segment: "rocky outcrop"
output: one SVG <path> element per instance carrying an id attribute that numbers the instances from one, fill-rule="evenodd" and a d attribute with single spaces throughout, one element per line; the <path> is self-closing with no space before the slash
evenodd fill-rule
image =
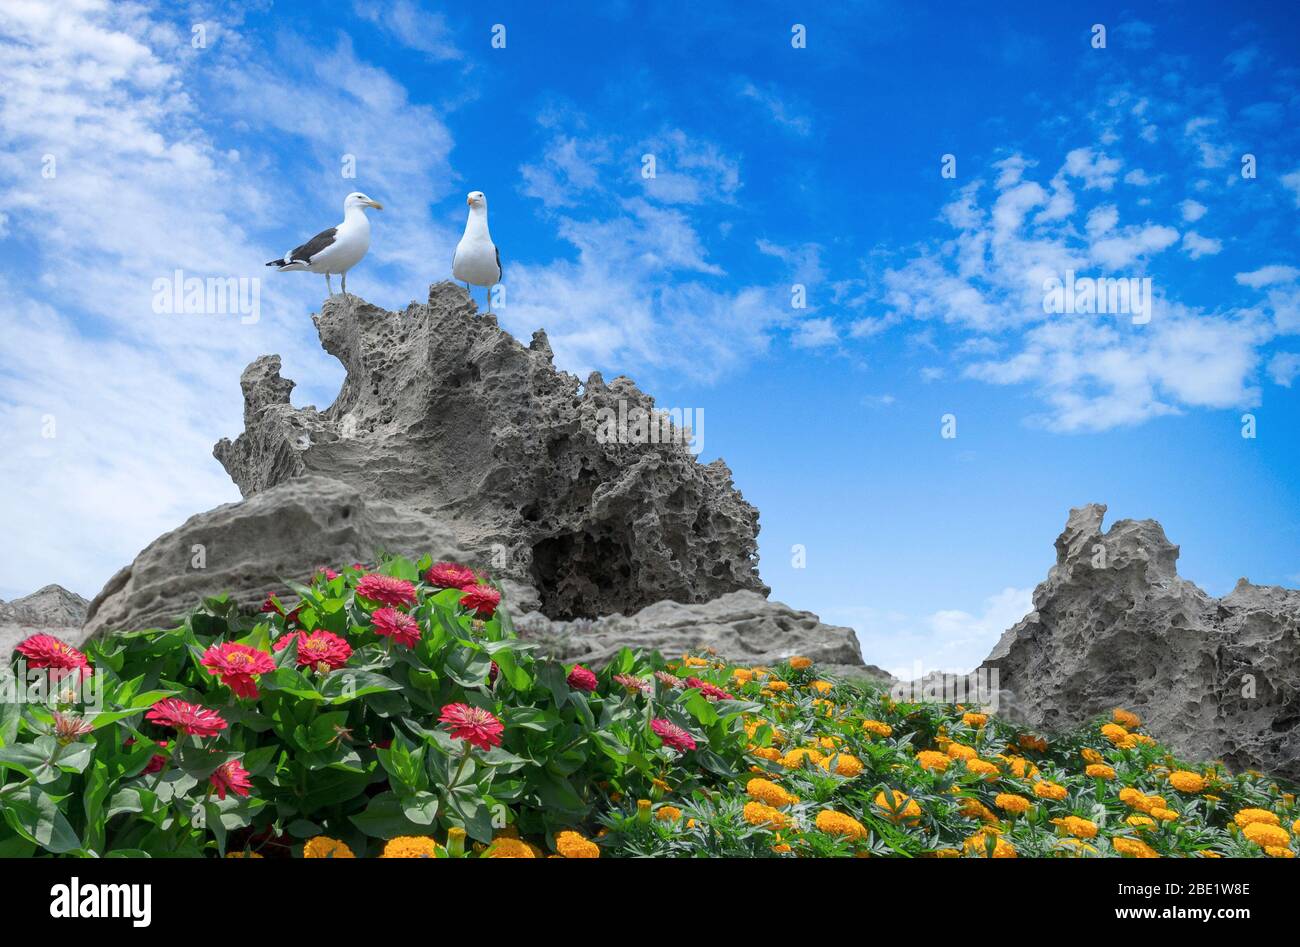
<path id="1" fill-rule="evenodd" d="M 494 572 L 536 587 L 545 614 L 558 620 L 634 611 L 664 599 L 698 604 L 735 590 L 767 591 L 757 572 L 758 512 L 736 490 L 725 462 L 698 464 L 681 429 L 661 420 L 657 442 L 638 443 L 638 412 L 654 417 L 654 401 L 623 376 L 607 383 L 595 372 L 585 382 L 555 369 L 546 335 L 539 330 L 526 348 L 498 327 L 494 315 L 480 315 L 459 285 L 445 282 L 430 287 L 428 302 L 390 313 L 351 296 L 334 296 L 314 319 L 323 345 L 348 371 L 337 400 L 324 411 L 290 405 L 292 382 L 281 377 L 278 356 L 263 356 L 243 373 L 245 431 L 234 440 L 221 440 L 213 452 L 248 498 L 311 473 L 349 483 L 371 498 L 402 504 L 447 524 L 472 557 L 495 563 Z M 610 420 L 632 419 L 620 429 Z"/>
<path id="2" fill-rule="evenodd" d="M 686 652 L 712 648 L 729 660 L 746 665 L 770 665 L 795 655 L 803 655 L 833 669 L 838 666 L 856 676 L 888 681 L 892 678 L 880 668 L 863 667 L 859 644 L 852 628 L 825 625 L 811 612 L 799 611 L 750 591 L 736 591 L 705 603 L 685 604 L 669 601 L 657 603 L 630 615 L 615 614 L 592 621 L 553 622 L 538 614 L 525 615 L 515 624 L 522 637 L 539 642 L 547 653 L 560 660 L 599 666 L 606 664 L 624 647 L 658 651 L 669 658 Z"/>
<path id="3" fill-rule="evenodd" d="M 320 567 L 372 561 L 380 550 L 415 557 L 429 554 L 441 558 L 464 560 L 468 557 L 448 527 L 429 516 L 404 505 L 369 496 L 366 491 L 329 477 L 303 476 L 266 490 L 244 501 L 224 505 L 195 516 L 147 546 L 130 565 L 119 571 L 90 604 L 81 639 L 114 630 L 173 626 L 206 597 L 227 593 L 243 607 L 255 610 L 270 593 L 285 594 L 284 579 L 305 581 Z M 507 583 L 506 595 L 522 607 L 538 604 L 532 591 L 519 583 Z"/>
<path id="4" fill-rule="evenodd" d="M 50 584 L 31 594 L 7 603 L 0 601 L 0 665 L 6 664 L 14 646 L 31 635 L 45 633 L 67 640 L 74 640 L 84 620 L 88 604 L 84 598 L 57 585 Z"/>
<path id="5" fill-rule="evenodd" d="M 997 669 L 1006 714 L 1031 725 L 1050 729 L 1065 728 L 1120 706 L 1140 713 L 1150 732 L 1189 758 L 1219 758 L 1236 769 L 1252 767 L 1291 778 L 1300 778 L 1300 591 L 1253 585 L 1243 578 L 1228 596 L 1216 600 L 1177 574 L 1178 547 L 1170 543 L 1158 521 L 1121 520 L 1103 534 L 1104 504 L 1074 509 L 1056 544 L 1056 563 L 1034 593 L 1035 610 L 1006 632 L 981 668 Z"/>

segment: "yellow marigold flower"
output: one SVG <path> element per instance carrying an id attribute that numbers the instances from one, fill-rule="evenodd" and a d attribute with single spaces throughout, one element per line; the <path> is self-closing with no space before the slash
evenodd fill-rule
<path id="1" fill-rule="evenodd" d="M 1129 740 L 1130 736 L 1129 732 L 1123 727 L 1113 723 L 1103 725 L 1100 729 L 1101 734 L 1109 740 L 1112 744 L 1119 745 Z"/>
<path id="2" fill-rule="evenodd" d="M 754 672 L 748 669 L 736 668 L 732 670 L 732 676 L 733 680 L 742 685 L 750 682 L 754 676 Z"/>
<path id="3" fill-rule="evenodd" d="M 1297 834 L 1300 834 L 1300 819 L 1297 819 L 1292 825 L 1292 831 Z"/>
<path id="4" fill-rule="evenodd" d="M 1288 832 L 1279 826 L 1262 822 L 1252 822 L 1244 826 L 1242 833 L 1246 838 L 1262 847 L 1279 846 L 1287 846 L 1291 840 Z"/>
<path id="5" fill-rule="evenodd" d="M 1157 741 L 1152 737 L 1146 734 L 1130 734 L 1129 740 L 1135 743 L 1146 745 L 1155 745 Z"/>
<path id="6" fill-rule="evenodd" d="M 835 772 L 839 775 L 852 778 L 860 774 L 864 768 L 862 761 L 855 756 L 845 753 L 836 753 L 831 757 L 821 760 L 818 765 L 830 772 L 831 761 L 835 760 Z"/>
<path id="7" fill-rule="evenodd" d="M 960 857 L 960 853 L 957 849 L 949 848 L 939 848 L 930 853 L 932 857 L 939 858 L 955 858 Z"/>
<path id="8" fill-rule="evenodd" d="M 1129 711 L 1119 708 L 1115 708 L 1112 712 L 1112 718 L 1115 723 L 1128 730 L 1136 729 L 1141 726 L 1141 720 L 1139 716 Z"/>
<path id="9" fill-rule="evenodd" d="M 1012 815 L 1022 815 L 1032 809 L 1032 802 L 1024 796 L 1008 793 L 999 793 L 994 800 L 996 807 Z"/>
<path id="10" fill-rule="evenodd" d="M 839 835 L 853 840 L 866 839 L 868 832 L 862 824 L 848 815 L 829 809 L 818 813 L 815 822 L 817 829 L 828 834 Z"/>
<path id="11" fill-rule="evenodd" d="M 789 824 L 789 817 L 777 809 L 759 802 L 747 802 L 743 810 L 743 816 L 748 823 L 752 825 L 777 830 L 784 828 Z"/>
<path id="12" fill-rule="evenodd" d="M 538 855 L 534 848 L 520 839 L 508 837 L 498 837 L 492 843 L 482 857 L 487 858 L 537 858 Z"/>
<path id="13" fill-rule="evenodd" d="M 815 747 L 820 747 L 829 750 L 834 750 L 843 742 L 841 738 L 830 736 L 822 736 L 809 745 Z"/>
<path id="14" fill-rule="evenodd" d="M 975 759 L 978 755 L 977 751 L 973 748 L 959 743 L 954 742 L 949 744 L 946 751 L 948 756 L 954 759 L 961 759 L 968 760 Z"/>
<path id="15" fill-rule="evenodd" d="M 919 804 L 904 793 L 890 789 L 878 792 L 874 801 L 875 805 L 887 818 L 896 823 L 908 822 L 914 824 L 922 816 L 922 810 Z"/>
<path id="16" fill-rule="evenodd" d="M 1033 779 L 1038 775 L 1039 771 L 1037 767 L 1028 760 L 1023 757 L 1015 756 L 1012 757 L 1002 756 L 1000 758 L 1004 761 L 1011 773 L 1019 778 L 1026 779 Z"/>
<path id="17" fill-rule="evenodd" d="M 1196 854 L 1201 857 L 1216 858 L 1221 858 L 1223 857 L 1221 853 L 1207 849 L 1203 850 L 1199 850 Z"/>
<path id="18" fill-rule="evenodd" d="M 1234 822 L 1238 827 L 1243 829 L 1252 824 L 1262 824 L 1274 826 L 1280 826 L 1280 818 L 1271 811 L 1257 808 L 1249 808 L 1238 811 L 1234 816 Z"/>
<path id="19" fill-rule="evenodd" d="M 386 843 L 380 858 L 433 858 L 438 857 L 439 846 L 432 838 L 421 836 L 394 837 Z"/>
<path id="20" fill-rule="evenodd" d="M 769 683 L 766 689 L 775 692 L 784 692 L 789 690 L 790 685 L 784 681 L 774 680 Z"/>
<path id="21" fill-rule="evenodd" d="M 657 789 L 665 793 L 670 792 L 672 788 L 671 785 L 661 778 L 656 777 L 652 781 L 652 786 Z"/>
<path id="22" fill-rule="evenodd" d="M 1264 846 L 1265 853 L 1271 857 L 1278 858 L 1294 858 L 1295 854 L 1291 849 L 1283 846 Z"/>
<path id="23" fill-rule="evenodd" d="M 230 859 L 264 859 L 264 856 L 256 852 L 242 851 L 230 851 L 226 853 L 225 858 Z M 345 857 L 355 857 L 350 855 Z"/>
<path id="24" fill-rule="evenodd" d="M 784 843 L 780 843 L 772 846 L 771 850 L 775 853 L 780 854 L 789 854 L 792 850 L 791 845 Z"/>
<path id="25" fill-rule="evenodd" d="M 1085 769 L 1085 774 L 1089 777 L 1098 778 L 1108 780 L 1115 778 L 1115 772 L 1113 768 L 1107 765 L 1101 764 L 1090 764 Z"/>
<path id="26" fill-rule="evenodd" d="M 338 840 L 323 836 L 317 836 L 304 843 L 303 858 L 355 858 L 354 853 L 346 844 Z"/>
<path id="27" fill-rule="evenodd" d="M 1150 815 L 1155 809 L 1167 809 L 1169 808 L 1164 797 L 1160 796 L 1145 796 L 1140 805 L 1136 807 Z"/>
<path id="28" fill-rule="evenodd" d="M 1068 790 L 1062 785 L 1046 780 L 1040 780 L 1034 784 L 1034 793 L 1038 797 L 1055 801 L 1060 801 L 1064 799 L 1068 796 Z"/>
<path id="29" fill-rule="evenodd" d="M 655 813 L 655 817 L 660 821 L 676 821 L 680 819 L 682 814 L 681 809 L 671 806 L 664 805 L 660 807 Z"/>
<path id="30" fill-rule="evenodd" d="M 578 832 L 570 830 L 564 830 L 555 835 L 555 846 L 557 851 L 566 858 L 588 858 L 600 858 L 600 850 L 598 845 L 587 839 Z"/>
<path id="31" fill-rule="evenodd" d="M 837 708 L 834 702 L 821 698 L 817 698 L 812 701 L 812 708 L 823 710 L 823 716 L 830 717 L 836 712 Z"/>
<path id="32" fill-rule="evenodd" d="M 1148 816 L 1142 815 L 1130 815 L 1124 821 L 1129 825 L 1140 829 L 1157 827 L 1154 819 Z"/>
<path id="33" fill-rule="evenodd" d="M 1119 793 L 1119 799 L 1126 804 L 1134 808 L 1142 809 L 1144 807 L 1147 797 L 1139 790 L 1132 786 L 1122 788 Z"/>
<path id="34" fill-rule="evenodd" d="M 962 721 L 967 726 L 978 729 L 985 726 L 988 720 L 988 716 L 982 713 L 968 712 L 963 714 Z"/>
<path id="35" fill-rule="evenodd" d="M 996 779 L 1000 776 L 1000 771 L 996 765 L 992 762 L 980 759 L 971 759 L 964 762 L 968 772 L 979 775 L 984 775 L 987 781 L 992 781 Z"/>
<path id="36" fill-rule="evenodd" d="M 1093 821 L 1074 816 L 1067 817 L 1050 820 L 1064 832 L 1078 838 L 1095 838 L 1099 829 Z"/>
<path id="37" fill-rule="evenodd" d="M 771 761 L 778 761 L 781 757 L 781 753 L 776 747 L 763 747 L 761 748 L 754 748 L 752 751 L 753 755 Z"/>
<path id="38" fill-rule="evenodd" d="M 794 656 L 789 659 L 789 664 L 792 669 L 799 670 L 806 669 L 812 665 L 812 660 L 804 656 Z"/>
<path id="39" fill-rule="evenodd" d="M 950 760 L 946 755 L 935 751 L 919 751 L 916 755 L 917 763 L 924 769 L 930 770 L 943 771 L 948 767 Z"/>
<path id="40" fill-rule="evenodd" d="M 760 778 L 749 779 L 746 785 L 746 792 L 752 798 L 773 807 L 785 806 L 797 803 L 800 798 L 787 791 L 778 784 L 769 780 Z"/>
<path id="41" fill-rule="evenodd" d="M 1112 845 L 1122 856 L 1136 858 L 1160 858 L 1159 854 L 1146 843 L 1138 839 L 1126 837 L 1117 837 L 1112 840 Z"/>
<path id="42" fill-rule="evenodd" d="M 1173 821 L 1179 819 L 1179 814 L 1174 810 L 1157 806 L 1147 810 L 1148 814 L 1153 818 L 1160 821 Z"/>
<path id="43" fill-rule="evenodd" d="M 1095 847 L 1075 838 L 1064 838 L 1059 840 L 1058 845 L 1058 851 L 1063 851 L 1067 853 L 1073 852 L 1080 857 L 1084 852 L 1094 854 L 1098 853 Z"/>
<path id="44" fill-rule="evenodd" d="M 1091 764 L 1099 764 L 1104 762 L 1104 757 L 1098 752 L 1091 748 L 1082 748 L 1081 755 L 1085 762 Z"/>
<path id="45" fill-rule="evenodd" d="M 683 655 L 683 663 L 688 667 L 706 667 L 710 664 L 706 659 L 698 657 Z"/>
<path id="46" fill-rule="evenodd" d="M 1016 858 L 1017 854 L 1013 845 L 998 834 L 995 829 L 985 828 L 966 839 L 964 846 L 965 854 L 970 857 Z M 990 857 L 990 845 L 993 851 Z"/>
<path id="47" fill-rule="evenodd" d="M 885 738 L 892 736 L 893 731 L 891 726 L 882 722 L 875 720 L 869 719 L 863 721 L 862 727 L 874 735 Z"/>
<path id="48" fill-rule="evenodd" d="M 780 758 L 779 762 L 781 766 L 790 769 L 801 767 L 805 758 L 814 764 L 820 764 L 825 758 L 823 754 L 816 750 L 808 748 L 798 748 L 790 751 Z"/>
<path id="49" fill-rule="evenodd" d="M 833 685 L 831 682 L 823 680 L 816 680 L 807 685 L 811 688 L 824 695 L 828 693 L 833 689 Z"/>

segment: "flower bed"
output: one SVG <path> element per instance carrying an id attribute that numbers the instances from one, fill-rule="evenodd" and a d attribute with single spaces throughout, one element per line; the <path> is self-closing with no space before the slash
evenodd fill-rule
<path id="1" fill-rule="evenodd" d="M 306 585 L 289 583 L 294 609 L 271 596 L 259 616 L 244 616 L 225 598 L 209 599 L 178 628 L 121 633 L 78 650 L 42 634 L 18 646 L 19 679 L 36 670 L 53 681 L 52 698 L 0 702 L 0 855 L 314 857 L 907 856 L 911 857 L 1294 856 L 1300 824 L 1293 794 L 1264 776 L 1177 761 L 1126 710 L 1068 736 L 1046 739 L 958 705 L 897 703 L 871 686 L 822 678 L 806 658 L 768 668 L 736 667 L 709 653 L 670 660 L 626 650 L 601 671 L 540 659 L 514 634 L 497 589 L 463 566 L 390 558 L 375 569 L 322 570 Z M 81 687 L 90 676 L 103 685 L 100 704 L 90 710 Z"/>

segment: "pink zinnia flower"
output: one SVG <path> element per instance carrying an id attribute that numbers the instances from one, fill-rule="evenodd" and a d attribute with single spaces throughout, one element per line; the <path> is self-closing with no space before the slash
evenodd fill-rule
<path id="1" fill-rule="evenodd" d="M 665 671 L 656 671 L 653 676 L 667 687 L 676 689 L 682 687 L 684 682 L 679 678 Z"/>
<path id="2" fill-rule="evenodd" d="M 296 639 L 298 643 L 297 663 L 299 667 L 313 667 L 319 671 L 325 672 L 335 670 L 345 665 L 352 654 L 351 646 L 342 638 L 328 631 L 319 630 L 309 633 L 300 631 L 282 636 L 275 641 L 272 646 L 274 651 L 281 651 Z"/>
<path id="3" fill-rule="evenodd" d="M 459 602 L 467 609 L 474 612 L 478 618 L 491 619 L 500 601 L 500 594 L 495 588 L 485 585 L 474 585 L 464 590 Z"/>
<path id="4" fill-rule="evenodd" d="M 683 752 L 696 749 L 696 742 L 690 733 L 665 718 L 656 718 L 651 721 L 652 730 L 663 742 L 668 747 Z"/>
<path id="5" fill-rule="evenodd" d="M 650 683 L 646 680 L 636 676 L 628 674 L 620 674 L 614 676 L 613 680 L 629 690 L 635 692 L 639 692 L 647 695 L 651 693 L 652 689 Z"/>
<path id="6" fill-rule="evenodd" d="M 395 607 L 414 604 L 417 600 L 414 585 L 408 581 L 384 575 L 370 574 L 362 577 L 358 582 L 356 588 L 357 594 L 372 601 L 380 602 L 385 605 Z"/>
<path id="7" fill-rule="evenodd" d="M 210 783 L 217 793 L 219 798 L 224 800 L 228 791 L 233 792 L 237 795 L 247 797 L 250 793 L 252 786 L 249 772 L 236 760 L 230 760 L 220 766 L 209 776 Z"/>
<path id="8" fill-rule="evenodd" d="M 229 687 L 237 696 L 256 700 L 259 695 L 256 680 L 257 675 L 275 671 L 275 662 L 270 654 L 247 645 L 229 642 L 209 647 L 200 661 L 210 674 L 220 676 L 222 683 Z"/>
<path id="9" fill-rule="evenodd" d="M 323 575 L 327 582 L 338 578 L 339 574 L 332 569 L 326 566 L 320 566 L 317 570 L 313 578 L 318 578 Z"/>
<path id="10" fill-rule="evenodd" d="M 588 692 L 595 691 L 597 686 L 597 677 L 592 671 L 580 665 L 575 665 L 567 677 L 567 682 L 571 688 Z"/>
<path id="11" fill-rule="evenodd" d="M 448 562 L 434 564 L 426 573 L 425 577 L 429 584 L 442 589 L 464 589 L 477 584 L 477 577 L 473 571 L 467 567 Z"/>
<path id="12" fill-rule="evenodd" d="M 36 669 L 48 668 L 65 671 L 76 671 L 79 677 L 83 679 L 91 674 L 86 656 L 79 650 L 50 635 L 44 634 L 37 634 L 26 639 L 16 646 L 15 650 L 24 657 L 29 668 Z M 57 678 L 72 675 L 53 675 Z"/>
<path id="13" fill-rule="evenodd" d="M 277 614 L 283 617 L 287 625 L 292 625 L 298 622 L 303 606 L 300 602 L 291 612 L 286 613 L 278 601 L 278 597 L 273 595 L 268 595 L 266 599 L 259 610 L 264 613 L 272 613 Z"/>
<path id="14" fill-rule="evenodd" d="M 155 703 L 146 714 L 146 719 L 162 726 L 171 727 L 184 734 L 203 737 L 216 735 L 228 726 L 227 722 L 216 712 L 204 707 L 174 698 L 166 698 Z"/>
<path id="15" fill-rule="evenodd" d="M 462 739 L 485 751 L 501 744 L 501 734 L 504 730 L 504 726 L 497 717 L 485 709 L 463 703 L 454 703 L 443 706 L 439 721 L 451 727 L 451 736 L 456 739 Z"/>
<path id="16" fill-rule="evenodd" d="M 733 699 L 733 695 L 714 685 L 695 677 L 687 677 L 686 682 L 688 687 L 699 689 L 707 699 L 715 701 L 719 699 Z"/>
<path id="17" fill-rule="evenodd" d="M 57 741 L 65 746 L 94 731 L 93 722 L 83 717 L 55 711 L 53 715 L 53 733 Z"/>
<path id="18" fill-rule="evenodd" d="M 381 636 L 388 637 L 407 647 L 414 647 L 420 639 L 421 630 L 417 622 L 411 616 L 392 608 L 377 609 L 371 616 L 375 632 Z"/>

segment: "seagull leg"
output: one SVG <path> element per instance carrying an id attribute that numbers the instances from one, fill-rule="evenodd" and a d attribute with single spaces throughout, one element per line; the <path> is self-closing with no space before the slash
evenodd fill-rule
<path id="1" fill-rule="evenodd" d="M 342 283 L 342 291 L 345 296 L 347 294 L 346 285 L 346 272 L 344 272 L 341 277 Z"/>
<path id="2" fill-rule="evenodd" d="M 327 271 L 326 275 L 328 295 L 332 297 L 333 293 L 332 288 L 332 284 L 330 275 Z"/>
<path id="3" fill-rule="evenodd" d="M 485 291 L 486 295 L 487 311 L 489 314 L 492 312 L 491 305 L 491 295 L 492 287 L 488 286 Z"/>

